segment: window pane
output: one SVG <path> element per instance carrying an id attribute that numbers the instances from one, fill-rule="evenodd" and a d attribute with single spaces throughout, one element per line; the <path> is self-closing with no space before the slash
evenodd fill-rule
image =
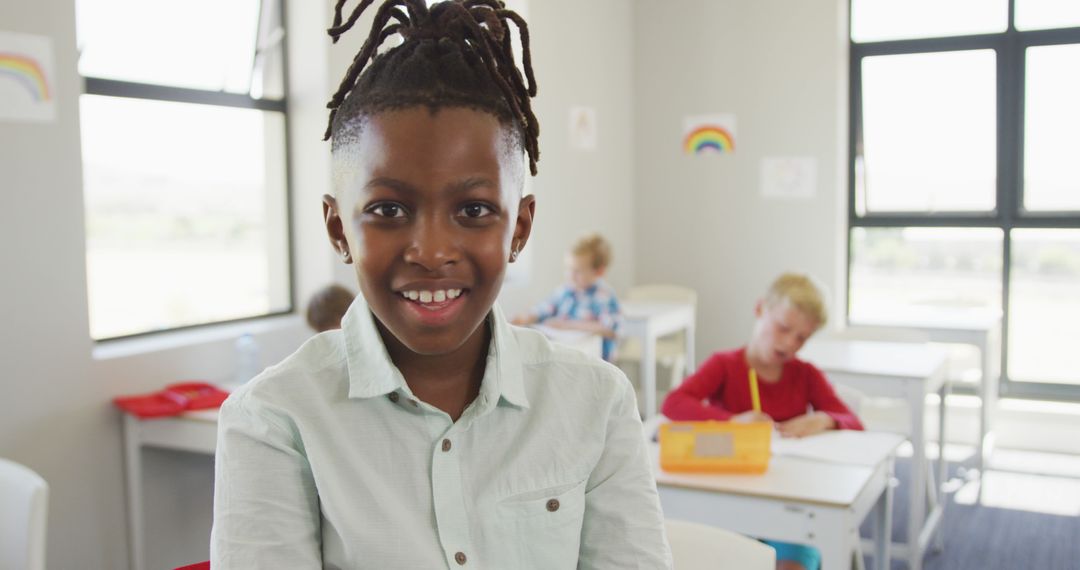
<path id="1" fill-rule="evenodd" d="M 996 165 L 996 118 L 995 53 L 991 50 L 964 51 L 867 57 L 862 60 L 862 152 L 857 164 L 856 192 L 858 212 L 889 212 L 990 211 L 995 205 Z"/>
<path id="2" fill-rule="evenodd" d="M 852 0 L 851 27 L 853 41 L 860 42 L 966 35 L 1006 31 L 1008 17 L 1008 0 Z"/>
<path id="3" fill-rule="evenodd" d="M 1019 30 L 1046 29 L 1080 26 L 1080 3 L 1073 0 L 1016 0 L 1015 19 L 1015 27 Z"/>
<path id="4" fill-rule="evenodd" d="M 1076 72 L 1080 67 L 1080 44 L 1028 48 L 1026 54 L 1026 75 L 1024 161 L 1024 207 L 1029 210 L 1080 210 L 1080 139 L 1076 134 L 1080 129 L 1080 75 Z"/>
<path id="5" fill-rule="evenodd" d="M 260 30 L 260 0 L 187 0 L 180 2 L 161 0 L 77 0 L 77 28 L 80 48 L 79 73 L 84 76 L 246 94 L 251 87 L 258 35 L 268 38 L 272 29 Z M 276 2 L 267 2 L 267 6 L 276 6 Z"/>
<path id="6" fill-rule="evenodd" d="M 290 299 L 285 198 L 284 116 L 276 112 L 84 95 L 80 99 L 87 233 L 87 259 L 91 336 L 97 340 L 163 329 L 262 315 L 290 309 Z"/>
<path id="7" fill-rule="evenodd" d="M 924 314 L 929 318 L 945 309 L 983 309 L 1000 310 L 1002 273 L 1002 231 L 992 228 L 856 228 L 851 229 L 850 319 L 854 321 L 899 318 L 912 319 Z"/>
<path id="8" fill-rule="evenodd" d="M 1080 371 L 1076 359 L 1076 351 L 1080 344 L 1080 274 L 1080 230 L 1017 229 L 1012 231 L 1012 266 L 1010 288 L 1009 331 L 1009 377 L 1015 381 L 1034 381 L 1080 385 Z"/>

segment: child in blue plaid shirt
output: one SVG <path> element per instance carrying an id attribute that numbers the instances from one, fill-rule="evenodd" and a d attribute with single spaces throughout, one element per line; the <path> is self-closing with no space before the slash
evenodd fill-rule
<path id="1" fill-rule="evenodd" d="M 584 331 L 600 335 L 603 339 L 603 358 L 608 361 L 615 359 L 616 335 L 621 320 L 619 305 L 614 291 L 602 278 L 611 261 L 612 254 L 610 245 L 600 234 L 590 234 L 579 239 L 566 257 L 567 283 L 559 287 L 549 299 L 535 307 L 530 313 L 519 315 L 513 319 L 513 324 L 524 325 L 542 323 L 549 327 Z"/>

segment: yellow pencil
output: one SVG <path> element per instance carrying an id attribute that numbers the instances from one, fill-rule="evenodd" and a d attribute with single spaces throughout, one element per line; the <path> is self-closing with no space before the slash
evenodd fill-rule
<path id="1" fill-rule="evenodd" d="M 756 371 L 752 366 L 749 370 L 749 379 L 753 411 L 760 413 L 761 411 L 761 406 Z"/>

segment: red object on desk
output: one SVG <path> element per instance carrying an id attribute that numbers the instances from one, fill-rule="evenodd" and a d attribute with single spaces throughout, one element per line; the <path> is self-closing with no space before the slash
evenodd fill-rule
<path id="1" fill-rule="evenodd" d="M 209 561 L 205 561 L 207 562 L 203 562 L 185 566 L 176 568 L 175 570 L 210 570 L 211 566 Z"/>
<path id="2" fill-rule="evenodd" d="M 117 397 L 113 401 L 117 407 L 140 418 L 151 418 L 177 415 L 186 411 L 215 408 L 219 407 L 230 394 L 206 382 L 184 382 L 169 385 L 163 390 L 149 394 Z"/>

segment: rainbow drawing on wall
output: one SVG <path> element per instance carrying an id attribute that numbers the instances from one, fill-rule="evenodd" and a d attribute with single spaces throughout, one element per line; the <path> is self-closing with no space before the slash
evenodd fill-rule
<path id="1" fill-rule="evenodd" d="M 713 152 L 728 153 L 733 152 L 735 147 L 733 137 L 726 129 L 713 125 L 704 125 L 695 129 L 684 138 L 684 151 L 688 154 L 698 154 L 706 152 Z"/>
<path id="2" fill-rule="evenodd" d="M 56 103 L 57 97 L 53 61 L 52 39 L 47 36 L 0 31 L 0 121 L 29 122 L 52 122 L 56 120 Z"/>
<path id="3" fill-rule="evenodd" d="M 684 127 L 682 143 L 683 152 L 688 155 L 715 154 L 732 154 L 735 150 L 735 118 L 733 114 L 719 114 L 706 116 L 688 117 L 684 120 Z"/>
<path id="4" fill-rule="evenodd" d="M 21 54 L 0 52 L 0 77 L 11 79 L 22 86 L 34 101 L 48 101 L 52 98 L 48 80 L 39 63 L 32 58 Z"/>

